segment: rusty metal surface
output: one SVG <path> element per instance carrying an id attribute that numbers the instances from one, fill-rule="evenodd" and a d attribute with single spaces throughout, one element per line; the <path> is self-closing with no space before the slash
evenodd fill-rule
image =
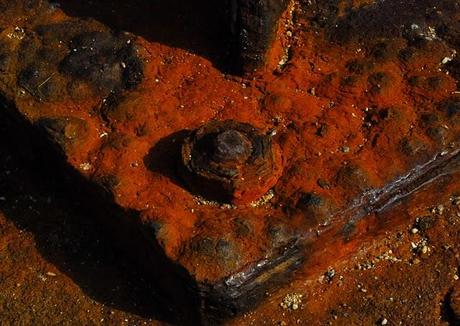
<path id="1" fill-rule="evenodd" d="M 447 1 L 357 1 L 295 2 L 281 16 L 274 44 L 262 67 L 251 75 L 240 77 L 224 75 L 207 58 L 160 43 L 147 36 L 134 23 L 131 34 L 113 30 L 115 20 L 122 19 L 124 4 L 114 3 L 116 10 L 106 17 L 95 9 L 93 14 L 99 21 L 67 16 L 79 12 L 76 4 L 65 5 L 61 8 L 39 1 L 26 5 L 21 2 L 1 2 L 6 15 L 0 19 L 0 56 L 1 62 L 0 91 L 11 109 L 63 154 L 68 165 L 94 185 L 103 189 L 118 207 L 135 212 L 134 222 L 156 240 L 162 255 L 185 271 L 204 295 L 204 302 L 212 309 L 244 310 L 247 302 L 239 303 L 248 293 L 259 299 L 266 290 L 279 285 L 304 260 L 304 268 L 315 270 L 322 249 L 339 247 L 329 260 L 339 259 L 359 246 L 360 238 L 390 227 L 374 217 L 411 196 L 418 196 L 419 190 L 444 177 L 453 182 L 458 169 L 460 97 L 457 92 L 458 64 L 456 57 L 459 42 L 458 3 Z M 183 138 L 181 131 L 196 129 L 210 121 L 228 119 L 249 123 L 271 138 L 283 157 L 283 173 L 271 191 L 264 193 L 272 184 L 257 190 L 252 202 L 209 201 L 185 183 L 177 169 Z M 403 218 L 394 218 L 394 226 L 406 223 Z"/>

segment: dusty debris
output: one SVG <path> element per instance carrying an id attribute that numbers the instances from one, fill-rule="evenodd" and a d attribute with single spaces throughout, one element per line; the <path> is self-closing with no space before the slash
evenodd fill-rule
<path id="1" fill-rule="evenodd" d="M 302 303 L 303 294 L 295 293 L 288 293 L 283 299 L 280 305 L 283 309 L 291 310 L 295 310 L 299 309 Z"/>

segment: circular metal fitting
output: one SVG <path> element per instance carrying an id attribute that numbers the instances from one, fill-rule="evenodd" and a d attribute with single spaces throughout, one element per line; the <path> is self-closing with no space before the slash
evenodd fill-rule
<path id="1" fill-rule="evenodd" d="M 182 146 L 182 174 L 187 185 L 191 191 L 199 194 L 208 199 L 240 205 L 247 204 L 258 199 L 274 186 L 282 173 L 282 157 L 278 146 L 272 142 L 272 138 L 268 135 L 263 134 L 249 124 L 237 122 L 232 120 L 213 121 L 204 125 L 191 133 L 185 140 Z"/>

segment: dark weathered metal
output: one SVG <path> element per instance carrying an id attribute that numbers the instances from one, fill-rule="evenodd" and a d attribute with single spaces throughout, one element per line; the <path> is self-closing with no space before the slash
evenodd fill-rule
<path id="1" fill-rule="evenodd" d="M 265 62 L 266 54 L 275 38 L 275 32 L 278 25 L 279 18 L 288 5 L 289 0 L 229 0 L 230 25 L 231 33 L 233 38 L 232 51 L 236 62 L 236 66 L 245 72 L 251 72 Z"/>

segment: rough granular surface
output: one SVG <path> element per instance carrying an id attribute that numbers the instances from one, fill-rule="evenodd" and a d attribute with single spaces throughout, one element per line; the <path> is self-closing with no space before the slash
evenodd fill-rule
<path id="1" fill-rule="evenodd" d="M 277 272 L 288 271 L 302 260 L 312 273 L 329 269 L 321 263 L 344 257 L 358 248 L 365 237 L 409 222 L 404 214 L 387 219 L 374 215 L 442 174 L 450 175 L 458 169 L 460 98 L 458 94 L 459 9 L 456 1 L 440 1 L 296 1 L 283 16 L 277 33 L 280 51 L 271 53 L 266 65 L 250 75 L 239 77 L 223 74 L 217 63 L 193 53 L 192 48 L 176 48 L 157 42 L 134 25 L 127 33 L 117 31 L 114 23 L 130 11 L 130 4 L 114 3 L 114 11 L 100 12 L 97 4 L 93 9 L 96 19 L 86 18 L 92 11 L 74 4 L 57 6 L 43 2 L 1 1 L 6 16 L 0 18 L 0 92 L 16 113 L 35 126 L 64 153 L 66 162 L 92 183 L 103 187 L 118 207 L 137 213 L 138 221 L 158 243 L 160 251 L 200 285 L 237 284 L 247 271 L 257 270 L 259 264 Z M 271 138 L 282 154 L 283 173 L 268 195 L 248 204 L 234 205 L 207 200 L 187 187 L 177 170 L 182 143 L 191 132 L 212 121 L 229 119 L 250 124 Z M 444 193 L 453 192 L 453 186 L 446 181 L 439 188 Z M 335 316 L 346 313 L 346 308 L 336 311 Z M 365 295 L 368 290 L 361 285 L 360 291 Z M 278 61 L 280 53 L 288 54 Z"/>

